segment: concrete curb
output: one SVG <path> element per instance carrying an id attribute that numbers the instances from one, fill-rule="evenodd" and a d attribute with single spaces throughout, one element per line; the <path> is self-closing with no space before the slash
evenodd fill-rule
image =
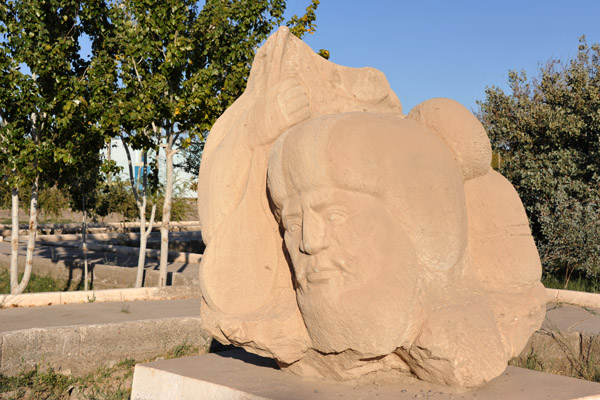
<path id="1" fill-rule="evenodd" d="M 155 358 L 184 343 L 198 347 L 201 353 L 207 352 L 211 339 L 200 327 L 200 317 L 178 317 L 140 320 L 117 323 L 89 325 L 79 325 L 29 329 L 0 333 L 0 374 L 11 376 L 40 367 L 50 366 L 64 373 L 82 376 L 102 366 L 111 366 L 125 359 L 146 360 Z"/>
<path id="2" fill-rule="evenodd" d="M 96 302 L 115 302 L 145 300 L 167 300 L 193 298 L 198 298 L 201 296 L 199 286 L 169 286 L 167 287 L 154 287 L 122 289 L 92 290 L 86 291 L 54 292 L 36 293 L 16 295 L 0 295 L 0 307 L 32 307 L 65 304 Z"/>
<path id="3" fill-rule="evenodd" d="M 559 302 L 577 305 L 579 306 L 586 307 L 600 308 L 600 294 L 583 292 L 567 290 L 558 289 L 554 289 L 546 288 L 547 298 L 547 302 Z"/>

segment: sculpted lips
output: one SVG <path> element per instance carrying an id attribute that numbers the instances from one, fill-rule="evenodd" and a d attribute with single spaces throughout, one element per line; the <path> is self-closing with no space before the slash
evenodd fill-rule
<path id="1" fill-rule="evenodd" d="M 347 262 L 343 259 L 338 259 L 330 261 L 326 261 L 320 257 L 312 257 L 313 259 L 306 262 L 299 272 L 298 280 L 303 283 L 306 282 L 313 284 L 319 284 L 324 283 L 337 276 L 344 275 L 349 271 Z"/>
<path id="2" fill-rule="evenodd" d="M 328 269 L 315 267 L 308 270 L 306 274 L 306 279 L 308 282 L 313 284 L 326 282 L 333 277 L 338 275 L 341 271 L 337 269 Z"/>

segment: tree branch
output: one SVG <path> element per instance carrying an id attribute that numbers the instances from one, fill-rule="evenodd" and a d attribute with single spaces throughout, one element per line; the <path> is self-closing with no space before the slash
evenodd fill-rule
<path id="1" fill-rule="evenodd" d="M 128 146 L 125 141 L 125 140 L 121 134 L 120 136 L 121 140 L 126 153 L 126 154 L 128 161 L 128 166 L 130 182 L 136 203 L 139 208 L 141 205 L 139 199 L 138 192 L 134 182 L 134 175 L 132 165 L 132 161 L 130 152 Z"/>

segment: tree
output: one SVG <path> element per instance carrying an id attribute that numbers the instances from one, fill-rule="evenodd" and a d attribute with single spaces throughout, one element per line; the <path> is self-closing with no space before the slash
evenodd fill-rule
<path id="1" fill-rule="evenodd" d="M 131 154 L 126 140 L 122 139 L 123 144 L 128 160 L 128 168 L 132 193 L 133 193 L 138 208 L 140 219 L 140 244 L 138 256 L 138 263 L 135 287 L 142 287 L 143 283 L 143 273 L 145 265 L 145 256 L 147 240 L 152 231 L 156 209 L 156 203 L 152 204 L 151 214 L 148 226 L 146 228 L 146 212 L 147 202 L 148 180 L 148 151 L 144 149 L 142 155 L 143 161 L 143 165 L 137 180 L 134 177 Z M 142 180 L 141 194 L 140 191 L 140 175 Z"/>
<path id="2" fill-rule="evenodd" d="M 40 172 L 43 168 L 39 161 L 53 149 L 49 138 L 49 127 L 55 124 L 55 118 L 64 104 L 65 99 L 60 96 L 61 89 L 71 78 L 76 51 L 73 46 L 72 36 L 68 33 L 73 21 L 72 8 L 68 5 L 33 2 L 12 2 L 2 5 L 2 53 L 8 62 L 3 72 L 3 100 L 8 100 L 8 104 L 2 111 L 3 128 L 2 145 L 10 150 L 4 154 L 4 179 L 12 188 L 12 215 L 11 294 L 21 294 L 27 285 L 31 273 L 37 226 L 37 202 Z M 23 279 L 19 283 L 17 274 L 18 240 L 18 180 L 30 181 L 32 186 L 31 193 L 29 236 L 27 248 L 26 263 Z M 19 110 L 12 108 L 10 102 L 13 95 L 24 108 Z M 18 69 L 23 64 L 30 68 L 31 74 L 25 74 Z"/>
<path id="3" fill-rule="evenodd" d="M 512 93 L 507 95 L 497 87 L 487 88 L 485 101 L 479 102 L 481 120 L 489 133 L 494 153 L 493 166 L 511 181 L 517 190 L 525 206 L 546 273 L 563 273 L 566 287 L 573 272 L 577 271 L 585 276 L 597 278 L 600 273 L 600 161 L 600 52 L 600 45 L 589 46 L 582 36 L 576 58 L 565 63 L 552 59 L 539 72 L 539 78 L 528 80 L 525 72 L 509 72 L 509 83 Z"/>
<path id="4" fill-rule="evenodd" d="M 19 182 L 25 177 L 30 178 L 32 170 L 27 164 L 34 157 L 30 134 L 31 128 L 28 116 L 32 113 L 33 109 L 31 100 L 32 80 L 19 71 L 19 63 L 14 57 L 8 45 L 8 7 L 0 4 L 0 13 L 5 17 L 0 24 L 0 36 L 3 40 L 0 44 L 0 102 L 1 106 L 0 111 L 0 165 L 2 169 L 3 184 L 7 185 L 11 193 L 11 219 L 12 225 L 11 246 L 10 279 L 11 293 L 16 294 L 21 293 L 27 285 L 31 272 L 31 263 L 26 263 L 27 267 L 24 272 L 23 279 L 19 283 L 18 276 L 19 228 L 18 212 L 19 208 Z"/>
<path id="5" fill-rule="evenodd" d="M 90 119 L 88 96 L 89 92 L 86 77 L 89 65 L 80 55 L 79 39 L 84 31 L 82 22 L 88 19 L 87 11 L 92 8 L 79 1 L 71 0 L 34 0 L 30 1 L 11 1 L 0 5 L 0 22 L 2 82 L 0 94 L 3 106 L 0 116 L 2 120 L 2 164 L 4 181 L 12 187 L 12 218 L 11 293 L 23 293 L 31 273 L 37 228 L 37 201 L 41 183 L 49 186 L 73 183 L 72 177 L 91 176 L 77 185 L 84 193 L 89 187 L 89 180 L 101 163 L 100 150 L 104 143 L 101 133 Z M 19 181 L 31 184 L 29 228 L 25 273 L 21 282 L 17 281 Z M 96 0 L 94 6 L 102 4 Z"/>
<path id="6" fill-rule="evenodd" d="M 202 140 L 214 122 L 243 91 L 256 48 L 282 20 L 286 2 L 280 0 L 210 0 L 200 9 L 196 1 L 169 0 L 160 2 L 145 0 L 124 0 L 114 4 L 109 15 L 114 27 L 110 31 L 111 37 L 106 39 L 106 50 L 111 52 L 116 63 L 120 85 L 117 91 L 119 119 L 122 131 L 127 132 L 134 147 L 148 150 L 157 145 L 164 151 L 166 158 L 166 177 L 161 228 L 161 251 L 159 285 L 166 285 L 167 276 L 168 238 L 170 224 L 173 186 L 173 158 L 179 149 L 188 147 L 193 141 Z M 313 29 L 318 0 L 312 0 L 306 16 L 294 22 L 300 35 Z"/>

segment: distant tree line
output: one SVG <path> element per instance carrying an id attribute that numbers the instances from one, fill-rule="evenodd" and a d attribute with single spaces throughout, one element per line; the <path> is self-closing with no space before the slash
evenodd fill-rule
<path id="1" fill-rule="evenodd" d="M 575 59 L 565 61 L 551 60 L 540 69 L 537 77 L 529 80 L 525 72 L 509 72 L 510 93 L 506 94 L 501 88 L 491 87 L 486 90 L 486 99 L 479 103 L 480 109 L 479 116 L 491 139 L 493 151 L 493 166 L 512 182 L 524 203 L 546 275 L 560 278 L 566 288 L 573 275 L 590 281 L 596 289 L 600 289 L 600 48 L 598 44 L 590 46 L 582 36 Z"/>

